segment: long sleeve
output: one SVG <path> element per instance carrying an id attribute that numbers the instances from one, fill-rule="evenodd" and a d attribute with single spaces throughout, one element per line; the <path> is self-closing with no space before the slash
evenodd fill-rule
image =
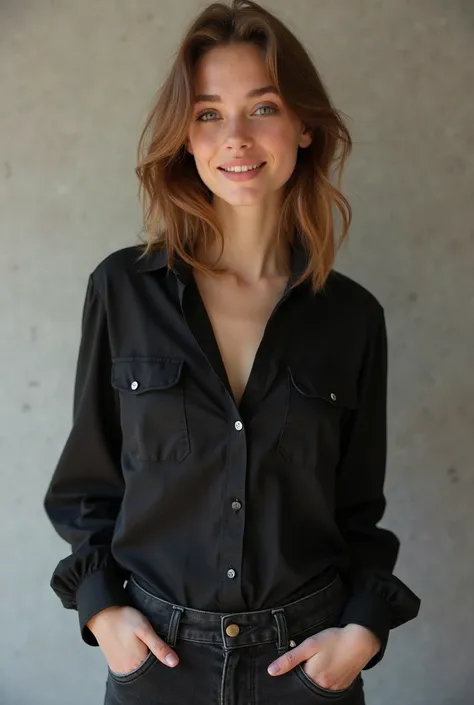
<path id="1" fill-rule="evenodd" d="M 71 547 L 72 553 L 58 563 L 51 580 L 51 587 L 61 600 L 64 608 L 78 610 L 81 634 L 86 643 L 96 646 L 97 642 L 85 623 L 94 615 L 109 606 L 127 604 L 123 587 L 127 574 L 114 560 L 111 550 L 112 537 L 124 490 L 124 482 L 120 467 L 121 435 L 118 405 L 111 383 L 111 358 L 106 313 L 92 276 L 88 282 L 82 317 L 82 332 L 77 363 L 73 407 L 73 424 L 44 499 L 44 508 L 55 530 Z"/>
<path id="2" fill-rule="evenodd" d="M 344 427 L 344 446 L 337 472 L 336 521 L 345 541 L 350 558 L 350 566 L 342 573 L 350 593 L 338 626 L 354 623 L 365 626 L 378 636 L 382 645 L 378 654 L 366 665 L 364 671 L 377 664 L 384 656 L 390 629 L 417 617 L 421 600 L 392 573 L 399 553 L 399 539 L 390 531 L 377 526 L 385 511 L 386 503 L 384 492 L 387 446 L 387 371 L 388 365 L 387 336 L 384 311 L 381 305 L 373 321 L 360 381 L 360 395 L 358 408 L 354 411 Z"/>

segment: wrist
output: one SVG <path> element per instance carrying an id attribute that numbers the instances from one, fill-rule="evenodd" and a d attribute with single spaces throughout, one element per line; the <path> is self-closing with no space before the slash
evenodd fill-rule
<path id="1" fill-rule="evenodd" d="M 365 626 L 353 623 L 343 626 L 343 632 L 352 638 L 356 638 L 358 642 L 362 641 L 367 648 L 367 652 L 371 658 L 379 652 L 381 648 L 381 642 L 374 632 Z"/>
<path id="2" fill-rule="evenodd" d="M 96 636 L 101 627 L 108 622 L 110 617 L 121 608 L 118 606 L 112 606 L 102 610 L 90 618 L 86 624 L 87 628 Z"/>

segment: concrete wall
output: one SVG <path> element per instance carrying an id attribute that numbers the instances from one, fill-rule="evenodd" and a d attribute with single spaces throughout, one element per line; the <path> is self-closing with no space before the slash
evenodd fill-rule
<path id="1" fill-rule="evenodd" d="M 345 185 L 355 211 L 351 237 L 336 266 L 373 290 L 385 305 L 390 336 L 390 454 L 387 487 L 389 506 L 384 523 L 397 531 L 403 543 L 397 573 L 424 599 L 419 619 L 393 632 L 384 662 L 365 676 L 369 703 L 376 705 L 467 705 L 472 702 L 474 638 L 473 427 L 474 423 L 473 326 L 474 204 L 472 196 L 474 133 L 474 9 L 469 0 L 292 0 L 267 0 L 267 5 L 288 21 L 310 49 L 339 108 L 349 115 L 355 144 Z M 80 315 L 88 272 L 110 251 L 135 241 L 141 225 L 134 165 L 136 143 L 145 113 L 188 19 L 201 5 L 193 0 L 82 0 L 2 0 L 0 7 L 0 114 L 1 310 L 0 367 L 3 379 L 0 426 L 2 467 L 0 500 L 2 573 L 0 601 L 0 702 L 4 705 L 82 705 L 102 702 L 106 672 L 102 653 L 80 642 L 76 613 L 64 611 L 49 586 L 51 572 L 68 547 L 53 533 L 42 510 L 42 497 L 70 426 L 73 376 L 79 336 Z"/>

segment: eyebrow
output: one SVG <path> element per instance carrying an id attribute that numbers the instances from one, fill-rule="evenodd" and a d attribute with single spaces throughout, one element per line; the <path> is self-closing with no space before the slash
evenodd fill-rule
<path id="1" fill-rule="evenodd" d="M 245 97 L 248 98 L 257 97 L 269 93 L 273 93 L 279 95 L 278 89 L 273 85 L 268 85 L 258 88 L 254 89 L 248 92 Z M 199 94 L 195 96 L 195 103 L 202 102 L 223 102 L 220 96 L 216 94 Z"/>

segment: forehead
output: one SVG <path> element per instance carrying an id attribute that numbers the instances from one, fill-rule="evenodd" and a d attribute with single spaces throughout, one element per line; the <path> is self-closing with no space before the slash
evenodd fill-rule
<path id="1" fill-rule="evenodd" d="M 271 83 L 262 54 L 262 49 L 251 44 L 238 44 L 227 46 L 217 47 L 205 53 L 196 64 L 194 72 L 194 88 L 197 93 L 218 93 L 223 96 L 231 89 L 233 93 L 236 88 L 241 88 L 242 92 L 246 92 L 252 88 Z"/>

